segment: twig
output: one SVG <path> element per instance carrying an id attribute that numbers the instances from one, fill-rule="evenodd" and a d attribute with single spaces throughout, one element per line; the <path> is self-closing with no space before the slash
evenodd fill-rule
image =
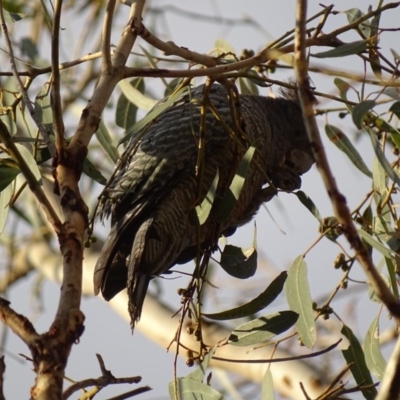
<path id="1" fill-rule="evenodd" d="M 298 0 L 297 4 L 295 46 L 296 44 L 295 59 L 295 69 L 298 86 L 299 97 L 303 113 L 304 120 L 313 150 L 314 157 L 325 186 L 332 203 L 335 214 L 351 247 L 355 250 L 357 259 L 363 268 L 370 283 L 379 297 L 399 323 L 400 321 L 400 309 L 398 301 L 391 292 L 375 267 L 367 250 L 364 246 L 357 232 L 344 196 L 340 193 L 329 165 L 316 122 L 312 106 L 314 98 L 308 82 L 308 66 L 306 58 L 306 49 L 305 24 L 307 4 L 307 0 Z"/>
<path id="2" fill-rule="evenodd" d="M 113 18 L 116 2 L 116 0 L 109 0 L 107 3 L 106 11 L 103 25 L 102 36 L 102 42 L 101 46 L 102 52 L 102 73 L 112 73 L 112 69 L 113 69 L 112 65 L 111 56 L 111 31 Z"/>
<path id="3" fill-rule="evenodd" d="M 10 306 L 10 302 L 0 297 L 0 320 L 6 325 L 26 344 L 30 347 L 33 347 L 35 343 L 40 337 L 37 333 L 31 322 L 24 316 L 15 312 Z"/>
<path id="4" fill-rule="evenodd" d="M 60 89 L 61 84 L 60 71 L 58 68 L 59 62 L 59 40 L 60 22 L 62 6 L 62 0 L 56 0 L 55 2 L 53 22 L 52 26 L 51 45 L 51 57 L 52 79 L 51 94 L 50 92 L 53 120 L 53 129 L 56 140 L 56 147 L 58 154 L 62 151 L 65 145 L 64 140 L 64 127 Z"/>
<path id="5" fill-rule="evenodd" d="M 0 400 L 6 400 L 4 394 L 3 390 L 4 384 L 4 374 L 6 367 L 4 360 L 4 356 L 1 356 L 0 359 Z"/>

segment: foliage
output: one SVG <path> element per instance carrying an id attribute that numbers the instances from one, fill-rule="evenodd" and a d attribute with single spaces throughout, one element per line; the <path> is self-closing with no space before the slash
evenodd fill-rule
<path id="1" fill-rule="evenodd" d="M 302 231 L 309 232 L 315 220 L 320 230 L 313 244 L 294 256 L 288 272 L 275 273 L 266 285 L 258 229 L 254 229 L 253 243 L 247 250 L 234 244 L 237 236 L 222 238 L 212 260 L 211 254 L 199 254 L 186 288 L 180 290 L 181 299 L 174 331 L 166 333 L 188 365 L 199 364 L 195 371 L 181 378 L 173 364 L 167 367 L 175 372 L 169 387 L 170 398 L 220 399 L 229 392 L 234 377 L 225 378 L 219 386 L 207 372 L 216 362 L 220 369 L 235 363 L 236 372 L 263 385 L 255 389 L 263 399 L 274 399 L 274 389 L 293 398 L 335 399 L 345 395 L 387 399 L 391 390 L 398 390 L 395 378 L 386 368 L 388 361 L 398 362 L 400 356 L 391 336 L 384 357 L 381 348 L 386 337 L 379 332 L 381 323 L 387 332 L 395 332 L 400 321 L 398 281 L 400 240 L 398 208 L 400 135 L 399 53 L 388 44 L 390 35 L 400 29 L 382 21 L 391 13 L 399 15 L 400 4 L 377 1 L 376 7 L 338 11 L 335 6 L 323 6 L 304 23 L 298 15 L 297 28 L 287 32 L 258 51 L 247 47 L 240 55 L 226 39 L 216 38 L 214 49 L 207 55 L 185 47 L 182 38 L 176 38 L 177 45 L 165 40 L 157 22 L 172 12 L 189 19 L 194 15 L 174 6 L 157 9 L 152 2 L 143 10 L 145 2 L 137 0 L 133 5 L 119 3 L 114 12 L 115 1 L 74 2 L 39 2 L 1 1 L 2 47 L 5 51 L 0 80 L 0 223 L 2 251 L 9 267 L 0 281 L 3 296 L 22 277 L 44 267 L 41 262 L 17 268 L 22 249 L 43 244 L 51 255 L 56 250 L 64 271 L 58 310 L 47 333 L 39 335 L 29 319 L 14 311 L 7 300 L 0 299 L 0 319 L 29 346 L 37 379 L 31 394 L 33 399 L 62 398 L 62 381 L 71 350 L 83 333 L 83 316 L 80 303 L 84 247 L 97 254 L 94 219 L 98 193 L 102 190 L 129 139 L 137 138 L 165 109 L 178 102 L 189 90 L 189 82 L 233 82 L 242 94 L 278 93 L 278 88 L 294 88 L 285 71 L 295 74 L 321 180 L 314 195 L 298 190 L 293 197 L 308 212 Z M 256 148 L 250 145 L 235 169 L 217 213 L 221 223 L 231 214 L 239 197 Z M 219 177 L 218 172 L 205 198 L 194 205 L 190 215 L 192 224 L 202 226 L 207 219 L 214 203 Z M 325 245 L 339 253 L 334 263 L 337 275 L 323 283 L 329 294 L 317 299 L 316 268 L 327 269 L 332 260 L 318 248 Z M 374 310 L 362 316 L 370 327 L 357 329 L 354 320 L 341 305 L 342 296 L 351 309 L 353 289 L 362 287 L 362 310 Z M 355 181 L 367 179 L 368 191 L 354 187 L 352 193 L 340 192 L 335 181 L 346 183 L 348 177 L 331 169 L 332 164 L 347 162 Z M 93 396 L 108 384 L 138 383 L 138 377 L 117 379 L 106 369 L 100 356 L 101 378 L 82 383 L 82 387 L 94 386 Z M 76 47 L 63 43 L 63 22 L 68 19 L 85 18 Z M 293 374 L 294 384 L 286 384 L 273 372 L 285 343 L 291 345 L 291 351 L 285 353 L 286 366 Z M 210 299 L 221 299 L 235 285 L 234 300 L 220 312 Z M 235 26 L 240 22 L 201 13 L 195 17 Z M 302 383 L 295 373 L 302 368 L 313 371 L 313 379 Z M 261 378 L 249 377 L 247 361 L 258 365 Z M 65 389 L 65 399 L 81 387 L 76 382 Z M 332 205 L 322 209 L 324 186 Z M 315 371 L 306 360 L 311 356 L 321 367 Z M 222 337 L 209 336 L 209 330 L 227 333 Z M 274 349 L 266 356 L 258 351 L 266 346 Z M 149 389 L 142 387 L 128 395 L 133 397 Z M 28 29 L 38 33 L 25 37 L 19 33 Z M 344 67 L 335 69 L 330 63 L 338 59 Z M 346 201 L 346 196 L 355 196 L 358 206 Z M 251 286 L 263 285 L 256 297 Z M 314 118 L 326 136 L 322 141 Z M 391 316 L 391 321 L 382 321 L 381 314 Z M 240 21 L 257 27 L 254 20 Z M 121 20 L 128 28 L 120 33 Z M 308 2 L 297 1 L 298 10 Z M 60 55 L 67 54 L 67 60 L 60 63 Z M 300 42 L 307 53 L 302 59 Z M 313 389 L 309 382 L 321 382 Z M 312 91 L 308 82 L 317 82 Z M 285 295 L 288 305 L 281 305 Z M 4 376 L 0 365 L 1 383 Z"/>

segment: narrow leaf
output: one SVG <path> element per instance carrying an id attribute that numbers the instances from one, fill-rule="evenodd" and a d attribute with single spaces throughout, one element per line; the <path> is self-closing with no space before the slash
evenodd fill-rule
<path id="1" fill-rule="evenodd" d="M 322 220 L 322 218 L 318 209 L 314 203 L 309 196 L 299 189 L 298 191 L 294 193 L 300 201 L 312 214 L 320 223 Z"/>
<path id="2" fill-rule="evenodd" d="M 202 382 L 205 376 L 206 371 L 213 356 L 216 350 L 216 346 L 214 346 L 208 353 L 204 358 L 202 362 L 195 371 L 194 371 L 185 377 L 185 379 L 191 379 L 197 381 Z"/>
<path id="3" fill-rule="evenodd" d="M 12 23 L 21 20 L 26 17 L 26 14 L 21 13 L 9 12 L 3 9 L 3 13 L 5 21 L 8 23 Z"/>
<path id="4" fill-rule="evenodd" d="M 373 108 L 376 104 L 377 103 L 373 100 L 366 100 L 361 102 L 354 106 L 352 113 L 352 117 L 354 124 L 358 127 L 356 128 L 361 129 L 361 125 L 364 117 L 367 112 Z"/>
<path id="5" fill-rule="evenodd" d="M 317 58 L 328 58 L 343 57 L 356 54 L 359 54 L 365 51 L 367 47 L 367 41 L 365 40 L 343 44 L 331 50 L 326 51 L 314 54 L 312 55 Z"/>
<path id="6" fill-rule="evenodd" d="M 262 383 L 261 400 L 275 400 L 274 390 L 273 379 L 272 374 L 270 368 L 267 368 Z"/>
<path id="7" fill-rule="evenodd" d="M 368 329 L 364 344 L 365 360 L 369 370 L 373 374 L 379 379 L 382 379 L 383 377 L 386 366 L 386 362 L 381 353 L 379 343 L 379 322 L 378 318 L 375 318 Z"/>
<path id="8" fill-rule="evenodd" d="M 188 86 L 185 86 L 176 92 L 167 99 L 165 99 L 156 104 L 156 105 L 144 118 L 139 121 L 132 127 L 128 130 L 126 135 L 119 141 L 119 145 L 127 141 L 134 135 L 143 129 L 149 124 L 153 121 L 163 112 L 182 97 L 189 91 Z"/>
<path id="9" fill-rule="evenodd" d="M 0 191 L 0 234 L 1 234 L 4 228 L 5 224 L 6 223 L 9 209 L 9 204 L 12 194 L 12 185 L 8 185 L 7 187 Z"/>
<path id="10" fill-rule="evenodd" d="M 83 173 L 97 182 L 102 185 L 105 185 L 107 182 L 107 180 L 88 158 L 85 158 L 83 166 Z"/>
<path id="11" fill-rule="evenodd" d="M 122 92 L 130 102 L 134 104 L 139 108 L 145 110 L 150 110 L 156 105 L 157 101 L 146 96 L 139 90 L 137 89 L 130 83 L 126 80 L 121 80 L 118 84 Z"/>
<path id="12" fill-rule="evenodd" d="M 177 378 L 177 379 L 169 383 L 169 393 L 171 400 L 177 400 L 175 399 L 184 400 L 223 400 L 223 396 L 213 388 L 201 382 L 191 379 L 181 378 Z"/>
<path id="13" fill-rule="evenodd" d="M 229 344 L 237 346 L 248 346 L 267 341 L 279 334 L 286 331 L 294 325 L 298 319 L 298 314 L 292 311 L 283 311 L 256 319 L 241 325 L 232 332 L 228 339 Z"/>
<path id="14" fill-rule="evenodd" d="M 217 210 L 216 219 L 221 222 L 225 221 L 228 217 L 234 208 L 238 200 L 246 178 L 247 172 L 252 160 L 255 151 L 255 147 L 251 145 L 247 150 L 240 163 L 237 171 L 227 192 L 223 198 L 220 202 Z"/>
<path id="15" fill-rule="evenodd" d="M 296 323 L 296 327 L 298 331 L 301 340 L 306 347 L 312 348 L 316 341 L 317 337 L 311 298 L 307 274 L 307 266 L 302 255 L 295 259 L 288 272 L 288 278 L 286 282 L 286 293 L 289 306 L 291 310 L 299 314 L 299 317 Z"/>
<path id="16" fill-rule="evenodd" d="M 397 117 L 398 118 L 400 118 L 400 101 L 397 101 L 393 103 L 389 109 L 389 111 L 394 113 Z"/>
<path id="17" fill-rule="evenodd" d="M 38 183 L 42 184 L 41 175 L 37 164 L 31 153 L 27 148 L 20 144 L 16 143 L 15 145 L 18 149 L 18 150 L 24 159 L 29 168 L 34 175 Z"/>
<path id="18" fill-rule="evenodd" d="M 361 10 L 356 8 L 353 8 L 346 11 L 345 10 L 347 17 L 348 21 L 350 24 L 362 17 L 364 14 Z M 368 21 L 364 21 L 364 22 L 358 25 L 358 28 L 361 32 L 363 37 L 368 39 L 370 36 L 370 32 L 371 30 L 369 26 L 368 27 L 369 23 Z"/>
<path id="19" fill-rule="evenodd" d="M 367 131 L 369 135 L 376 155 L 380 163 L 390 179 L 391 179 L 398 185 L 400 185 L 400 178 L 391 166 L 381 148 L 375 132 L 370 128 L 366 126 L 363 126 L 364 130 L 366 130 Z"/>
<path id="20" fill-rule="evenodd" d="M 246 250 L 240 248 L 232 245 L 226 245 L 221 255 L 220 265 L 228 274 L 236 278 L 241 279 L 246 279 L 254 275 L 256 271 L 257 267 L 257 253 L 256 248 L 252 247 Z"/>
<path id="21" fill-rule="evenodd" d="M 372 174 L 363 160 L 360 154 L 347 137 L 341 130 L 336 127 L 332 125 L 325 125 L 325 131 L 328 137 L 338 148 L 347 155 L 351 162 L 363 173 L 372 179 Z"/>
<path id="22" fill-rule="evenodd" d="M 96 132 L 96 137 L 102 147 L 110 158 L 114 163 L 117 163 L 119 156 L 118 150 L 114 144 L 110 134 L 107 127 L 103 121 L 102 119 L 99 124 L 99 128 Z"/>
<path id="23" fill-rule="evenodd" d="M 226 320 L 240 318 L 255 314 L 265 308 L 273 302 L 282 291 L 285 282 L 287 277 L 287 272 L 285 271 L 272 281 L 265 291 L 255 298 L 249 302 L 245 304 L 229 310 L 217 313 L 209 314 L 201 314 L 204 316 L 211 319 L 216 320 Z"/>
<path id="24" fill-rule="evenodd" d="M 0 163 L 0 192 L 1 192 L 7 188 L 20 172 L 20 170 L 16 168 L 11 167 L 2 163 Z"/>
<path id="25" fill-rule="evenodd" d="M 396 266 L 393 259 L 391 258 L 385 258 L 387 268 L 389 275 L 391 287 L 394 294 L 396 298 L 399 298 L 399 292 L 397 283 L 396 270 Z"/>
<path id="26" fill-rule="evenodd" d="M 350 370 L 357 384 L 362 387 L 373 385 L 373 381 L 366 363 L 364 353 L 360 344 L 358 340 L 353 333 L 350 328 L 345 325 L 344 324 L 341 332 L 349 341 L 349 345 L 348 349 L 341 351 L 347 363 L 350 367 Z M 371 386 L 361 390 L 363 395 L 365 399 L 370 400 L 375 399 L 377 392 L 375 387 Z"/>
<path id="27" fill-rule="evenodd" d="M 367 232 L 362 228 L 358 228 L 358 232 L 363 239 L 369 244 L 377 250 L 384 256 L 390 258 L 392 257 L 392 253 L 390 249 L 386 247 L 378 241 L 375 239 Z"/>
<path id="28" fill-rule="evenodd" d="M 216 192 L 218 186 L 219 178 L 219 172 L 217 168 L 217 172 L 208 192 L 200 205 L 197 206 L 189 212 L 189 220 L 192 225 L 200 226 L 204 224 L 207 220 L 213 206 Z"/>
<path id="29" fill-rule="evenodd" d="M 118 99 L 115 114 L 115 121 L 118 126 L 126 130 L 130 129 L 136 122 L 138 107 L 136 104 L 129 100 L 127 96 L 122 92 Z M 137 78 L 130 81 L 129 84 L 130 86 L 141 93 L 145 92 L 145 86 L 144 82 L 142 78 Z"/>

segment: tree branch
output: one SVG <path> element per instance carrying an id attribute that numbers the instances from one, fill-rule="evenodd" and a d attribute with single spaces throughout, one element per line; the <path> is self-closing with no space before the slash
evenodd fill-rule
<path id="1" fill-rule="evenodd" d="M 298 0 L 297 5 L 296 17 L 295 50 L 295 68 L 299 97 L 303 113 L 304 120 L 312 146 L 316 164 L 322 178 L 333 207 L 335 215 L 340 223 L 347 240 L 356 253 L 357 259 L 363 268 L 366 275 L 372 287 L 394 317 L 400 324 L 400 305 L 375 267 L 369 254 L 357 232 L 344 196 L 340 192 L 337 185 L 328 162 L 314 114 L 313 107 L 314 97 L 308 81 L 308 64 L 306 56 L 307 41 L 305 37 L 305 25 L 307 5 L 307 0 Z"/>

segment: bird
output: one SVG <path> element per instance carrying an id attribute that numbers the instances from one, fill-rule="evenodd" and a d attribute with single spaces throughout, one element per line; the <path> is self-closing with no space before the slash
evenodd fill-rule
<path id="1" fill-rule="evenodd" d="M 129 309 L 132 329 L 139 320 L 149 283 L 153 278 L 169 272 L 174 265 L 184 263 L 195 258 L 199 250 L 205 248 L 211 236 L 216 243 L 221 236 L 229 236 L 239 227 L 252 220 L 262 204 L 272 199 L 280 191 L 291 192 L 301 187 L 300 176 L 309 170 L 314 162 L 312 151 L 295 91 L 285 91 L 281 97 L 271 97 L 239 93 L 230 86 L 214 82 L 194 87 L 189 86 L 182 96 L 167 107 L 139 132 L 132 137 L 118 162 L 112 175 L 99 199 L 97 215 L 103 221 L 111 216 L 111 228 L 95 267 L 94 276 L 94 290 L 96 295 L 101 292 L 107 302 L 127 287 Z M 252 146 L 254 150 L 240 193 L 229 213 L 222 220 L 220 213 L 231 184 L 246 153 Z M 213 183 L 216 187 L 210 213 L 201 225 L 193 223 L 193 213 L 209 193 Z"/>

